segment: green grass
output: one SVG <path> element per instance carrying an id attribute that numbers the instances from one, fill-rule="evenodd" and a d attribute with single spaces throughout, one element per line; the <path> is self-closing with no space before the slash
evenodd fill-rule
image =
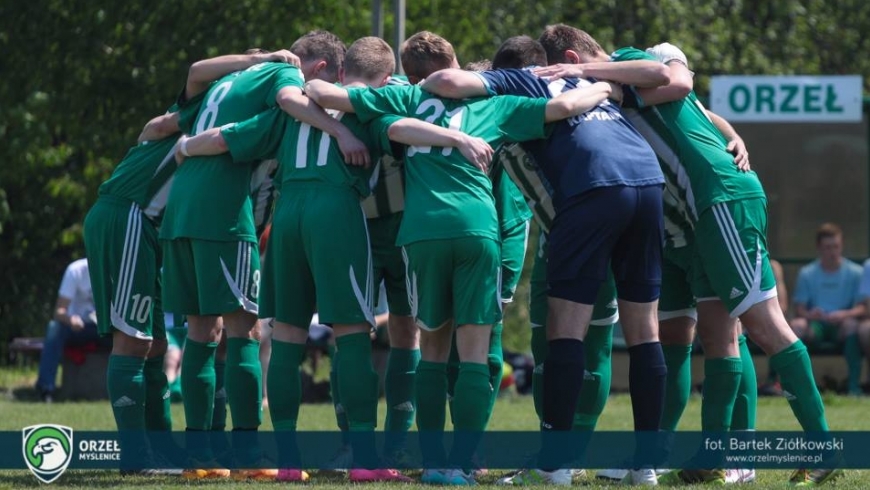
<path id="1" fill-rule="evenodd" d="M 16 400 L 11 396 L 27 392 L 20 387 L 31 383 L 32 372 L 0 370 L 0 430 L 17 431 L 26 426 L 43 423 L 56 423 L 70 426 L 77 430 L 113 430 L 112 409 L 107 402 L 43 404 Z M 190 488 L 213 489 L 248 489 L 261 486 L 274 487 L 274 483 L 202 482 L 189 483 L 173 478 L 130 477 L 122 479 L 114 472 L 82 471 L 68 471 L 51 487 L 64 488 L 104 488 L 169 489 Z M 832 430 L 855 430 L 870 431 L 870 398 L 825 397 L 828 419 Z M 537 424 L 530 397 L 507 394 L 497 404 L 490 427 L 494 430 L 536 430 Z M 800 430 L 786 402 L 780 398 L 761 398 L 758 409 L 758 430 Z M 632 421 L 630 400 L 625 394 L 611 397 L 599 424 L 600 430 L 630 430 Z M 307 430 L 333 430 L 335 425 L 331 404 L 316 405 L 303 405 L 299 422 L 300 428 Z M 0 488 L 35 488 L 41 484 L 27 471 L 1 471 L 0 476 Z M 870 471 L 850 471 L 836 483 L 836 488 L 849 490 L 870 488 Z M 759 472 L 759 479 L 753 489 L 784 488 L 789 472 L 766 470 Z M 698 430 L 700 426 L 700 397 L 692 397 L 679 427 L 684 430 Z M 330 489 L 345 488 L 350 484 L 339 478 L 324 478 L 315 473 L 311 479 L 318 488 Z M 578 481 L 574 484 L 589 489 L 608 488 L 613 485 L 603 485 L 590 478 Z M 493 472 L 479 481 L 483 486 L 490 486 L 501 473 Z M 173 405 L 173 416 L 176 423 L 183 420 L 182 405 Z M 272 429 L 266 409 L 263 430 Z M 384 420 L 385 404 L 379 406 L 380 420 Z M 1 449 L 19 451 L 18 447 Z M 394 487 L 398 484 L 380 486 Z"/>

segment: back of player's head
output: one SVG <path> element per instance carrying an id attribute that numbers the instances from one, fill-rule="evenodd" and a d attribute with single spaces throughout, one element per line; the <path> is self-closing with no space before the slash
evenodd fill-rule
<path id="1" fill-rule="evenodd" d="M 383 40 L 377 37 L 370 36 L 357 39 L 348 49 L 345 59 L 345 76 L 370 80 L 387 79 L 395 70 L 395 58 L 392 48 Z"/>
<path id="2" fill-rule="evenodd" d="M 463 68 L 466 71 L 480 72 L 489 70 L 493 68 L 491 60 L 486 59 L 474 61 L 465 64 Z"/>
<path id="3" fill-rule="evenodd" d="M 564 24 L 548 25 L 539 38 L 539 41 L 545 50 L 547 58 L 549 64 L 562 63 L 567 62 L 566 51 L 571 50 L 581 55 L 595 56 L 604 51 L 595 39 L 584 31 Z"/>
<path id="4" fill-rule="evenodd" d="M 413 35 L 404 42 L 401 48 L 401 60 L 402 66 L 410 81 L 414 83 L 427 77 L 436 71 L 455 66 L 456 55 L 452 45 L 444 38 L 428 31 L 422 31 Z"/>
<path id="5" fill-rule="evenodd" d="M 304 35 L 294 42 L 289 50 L 299 57 L 303 65 L 303 73 L 308 65 L 324 61 L 325 65 L 318 69 L 319 74 L 324 80 L 337 81 L 339 70 L 342 66 L 347 49 L 339 37 L 326 30 L 315 30 Z"/>
<path id="6" fill-rule="evenodd" d="M 495 69 L 520 68 L 531 66 L 547 66 L 547 54 L 542 45 L 537 40 L 525 35 L 512 37 L 503 42 L 493 57 L 492 66 Z"/>
<path id="7" fill-rule="evenodd" d="M 262 54 L 268 54 L 269 52 L 270 51 L 260 48 L 248 48 L 244 53 L 245 55 Z"/>

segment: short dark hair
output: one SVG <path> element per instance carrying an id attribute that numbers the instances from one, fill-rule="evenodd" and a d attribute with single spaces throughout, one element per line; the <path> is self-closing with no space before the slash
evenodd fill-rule
<path id="1" fill-rule="evenodd" d="M 453 47 L 445 38 L 428 31 L 421 31 L 411 36 L 402 44 L 400 56 L 403 69 L 408 76 L 424 79 L 436 71 L 450 67 L 456 57 Z"/>
<path id="2" fill-rule="evenodd" d="M 261 48 L 248 48 L 244 53 L 245 55 L 262 54 L 268 54 L 269 52 L 268 50 Z"/>
<path id="3" fill-rule="evenodd" d="M 369 36 L 358 39 L 348 48 L 345 59 L 345 74 L 366 79 L 390 76 L 395 70 L 395 58 L 392 48 L 381 38 Z"/>
<path id="4" fill-rule="evenodd" d="M 339 37 L 329 31 L 323 30 L 317 30 L 309 32 L 298 39 L 294 42 L 290 49 L 291 52 L 298 56 L 303 63 L 324 60 L 328 65 L 323 69 L 332 78 L 337 79 L 339 70 L 342 67 L 347 49 L 345 45 Z"/>
<path id="5" fill-rule="evenodd" d="M 567 61 L 565 54 L 566 50 L 571 50 L 581 54 L 586 54 L 592 56 L 596 55 L 604 51 L 595 39 L 584 31 L 564 24 L 548 25 L 538 39 L 545 50 L 548 63 L 551 64 L 562 63 Z"/>
<path id="6" fill-rule="evenodd" d="M 836 224 L 831 222 L 827 222 L 822 224 L 818 229 L 816 235 L 816 243 L 817 245 L 821 244 L 822 240 L 827 238 L 842 237 L 843 232 L 840 226 Z"/>
<path id="7" fill-rule="evenodd" d="M 540 42 L 526 35 L 510 37 L 501 44 L 493 58 L 492 65 L 493 69 L 518 68 L 524 68 L 528 66 L 547 66 L 547 54 Z"/>

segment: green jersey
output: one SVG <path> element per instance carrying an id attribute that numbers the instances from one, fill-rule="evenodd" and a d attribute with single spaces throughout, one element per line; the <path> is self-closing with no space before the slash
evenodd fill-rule
<path id="1" fill-rule="evenodd" d="M 521 223 L 529 221 L 532 217 L 532 213 L 523 195 L 514 183 L 501 165 L 494 161 L 494 164 L 490 171 L 494 201 L 495 201 L 496 210 L 499 221 L 500 231 L 503 237 L 505 232 L 511 230 Z"/>
<path id="2" fill-rule="evenodd" d="M 492 191 L 492 184 L 487 175 L 475 167 L 453 148 L 409 147 L 405 157 L 406 185 L 405 211 L 397 242 L 400 246 L 418 241 L 477 236 L 500 240 L 499 227 Z M 350 101 L 361 120 L 368 121 L 387 114 L 418 118 L 439 126 L 451 128 L 484 139 L 493 147 L 508 141 L 522 141 L 544 137 L 545 111 L 547 100 L 512 96 L 461 100 L 442 99 L 423 91 L 417 86 L 388 86 L 378 89 L 349 89 Z"/>
<path id="3" fill-rule="evenodd" d="M 735 164 L 733 156 L 726 151 L 727 141 L 711 121 L 705 109 L 693 91 L 682 100 L 646 107 L 634 91 L 628 90 L 624 102 L 625 114 L 656 152 L 666 179 L 665 213 L 666 229 L 670 245 L 677 246 L 673 239 L 680 240 L 679 233 L 690 230 L 702 212 L 718 203 L 766 196 L 755 172 L 741 172 Z M 658 60 L 653 55 L 631 47 L 618 50 L 612 56 L 613 61 L 642 60 Z"/>
<path id="4" fill-rule="evenodd" d="M 377 174 L 374 167 L 366 168 L 346 164 L 336 141 L 327 134 L 305 123 L 301 123 L 277 108 L 273 108 L 245 121 L 225 127 L 221 133 L 226 142 L 233 160 L 237 162 L 274 158 L 278 160 L 280 181 L 278 185 L 282 192 L 292 194 L 292 188 L 338 187 L 352 189 L 361 199 L 369 195 Z M 387 129 L 395 117 L 385 117 L 363 125 L 355 115 L 338 113 L 336 117 L 366 145 L 370 152 L 371 160 L 377 162 L 382 154 L 390 152 L 390 143 L 387 137 Z"/>
<path id="5" fill-rule="evenodd" d="M 148 218 L 156 224 L 160 223 L 175 173 L 178 167 L 174 159 L 176 145 L 180 132 L 160 140 L 145 141 L 130 149 L 114 170 L 112 174 L 99 188 L 98 194 L 123 198 L 137 203 Z M 175 103 L 168 112 L 179 112 L 180 124 L 187 124 L 196 117 L 203 96 L 200 95 L 180 105 Z"/>
<path id="6" fill-rule="evenodd" d="M 253 173 L 257 166 L 252 162 L 233 163 L 232 158 L 226 155 L 188 158 L 177 172 L 175 183 L 170 193 L 161 233 L 161 239 L 190 238 L 215 241 L 256 241 L 251 185 Z M 200 113 L 191 128 L 182 128 L 195 135 L 212 128 L 248 119 L 276 105 L 277 92 L 286 86 L 302 87 L 304 80 L 299 68 L 283 63 L 270 62 L 254 65 L 245 70 L 227 75 L 212 84 L 204 99 Z"/>

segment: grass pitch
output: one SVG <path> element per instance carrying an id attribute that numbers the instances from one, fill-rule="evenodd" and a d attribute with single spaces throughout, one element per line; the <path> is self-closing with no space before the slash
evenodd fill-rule
<path id="1" fill-rule="evenodd" d="M 77 430 L 114 430 L 111 408 L 108 402 L 43 404 L 18 401 L 13 396 L 15 385 L 22 386 L 30 382 L 30 374 L 0 370 L 0 431 L 17 431 L 32 424 L 55 423 L 70 426 Z M 242 483 L 230 481 L 186 482 L 177 478 L 121 477 L 114 471 L 70 471 L 50 486 L 57 488 L 89 488 L 176 489 L 187 488 L 228 490 L 283 486 L 288 484 L 268 483 Z M 824 398 L 831 430 L 870 431 L 870 398 L 829 397 Z M 536 430 L 537 424 L 531 398 L 507 394 L 496 405 L 490 428 L 494 430 Z M 758 430 L 800 430 L 785 400 L 780 398 L 760 398 L 758 410 Z M 599 422 L 599 430 L 631 430 L 632 418 L 630 401 L 627 395 L 616 395 L 611 397 Z M 299 422 L 300 430 L 334 430 L 335 422 L 331 404 L 302 405 Z M 34 488 L 42 485 L 27 471 L 0 471 L 0 488 Z M 749 488 L 765 489 L 786 488 L 789 471 L 764 470 L 759 472 L 758 481 Z M 836 482 L 833 488 L 853 490 L 870 488 L 870 471 L 848 471 L 844 477 Z M 700 430 L 700 397 L 693 396 L 682 419 L 680 430 Z M 346 480 L 336 477 L 324 477 L 314 472 L 308 485 L 330 490 L 352 486 Z M 615 486 L 595 481 L 591 470 L 587 479 L 575 480 L 575 486 L 591 489 L 608 488 Z M 482 487 L 492 486 L 502 472 L 492 472 L 479 480 Z M 173 416 L 179 428 L 183 419 L 183 407 L 178 404 L 173 406 Z M 264 430 L 271 429 L 267 408 L 264 414 Z M 379 406 L 380 420 L 385 416 L 384 403 Z M 368 487 L 400 487 L 405 485 L 389 484 Z M 0 449 L 4 451 L 21 451 L 18 447 Z"/>

